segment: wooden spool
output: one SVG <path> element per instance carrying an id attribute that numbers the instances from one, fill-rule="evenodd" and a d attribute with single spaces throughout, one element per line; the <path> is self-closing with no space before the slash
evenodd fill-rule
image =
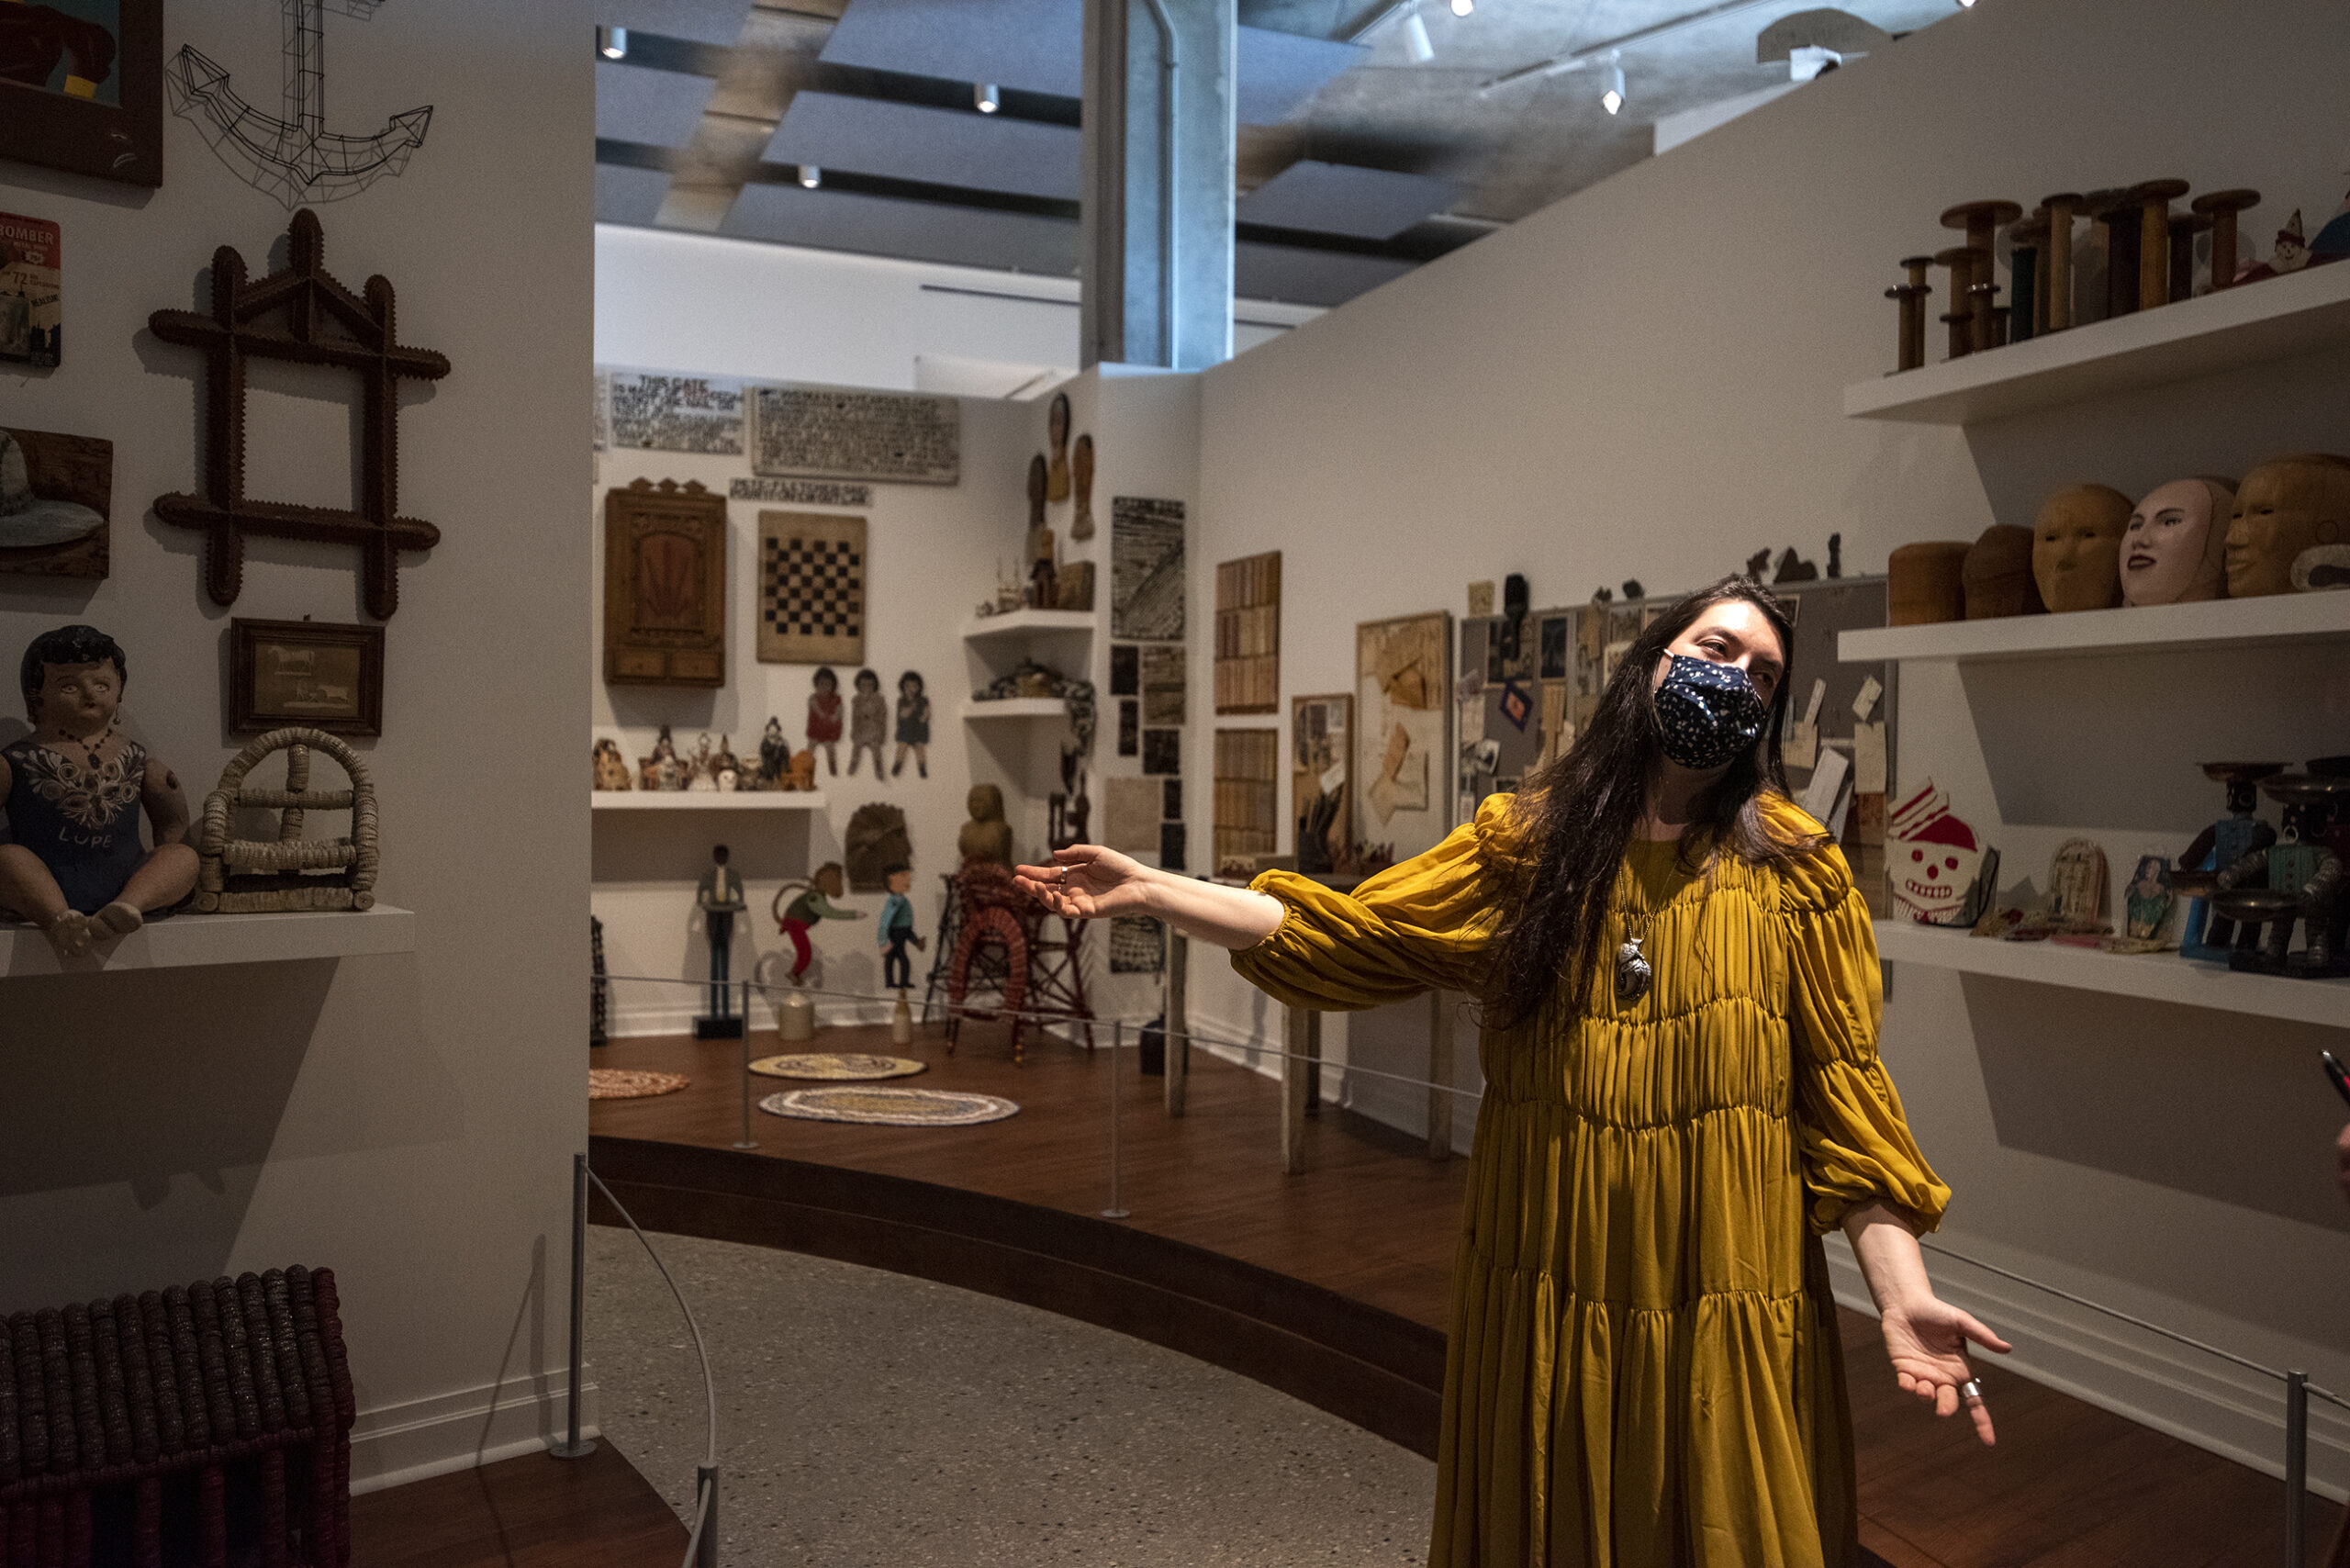
<path id="1" fill-rule="evenodd" d="M 2211 218 L 2212 250 L 2211 281 L 2214 290 L 2234 286 L 2236 273 L 2239 213 L 2259 204 L 2260 192 L 2245 188 L 2236 188 L 2204 194 L 2190 204 L 2192 211 Z"/>
<path id="2" fill-rule="evenodd" d="M 2050 195 L 2040 204 L 2047 215 L 2050 229 L 2045 292 L 2048 303 L 2042 318 L 2045 330 L 2068 330 L 2074 323 L 2074 276 L 2073 225 L 2083 200 L 2079 194 L 2067 192 Z"/>
<path id="3" fill-rule="evenodd" d="M 2189 213 L 2172 216 L 2169 219 L 2169 299 L 2176 303 L 2192 297 L 2195 270 L 2194 247 L 2195 236 L 2212 228 L 2211 219 L 2207 216 Z"/>
<path id="4" fill-rule="evenodd" d="M 2170 277 L 2170 203 L 2191 188 L 2186 180 L 2159 178 L 2135 186 L 2132 193 L 2141 207 L 2139 248 L 2139 308 L 2151 309 L 2170 302 L 2173 297 Z"/>
<path id="5" fill-rule="evenodd" d="M 229 763 L 216 790 L 207 797 L 197 832 L 199 879 L 195 908 L 200 913 L 275 913 L 339 910 L 364 911 L 373 906 L 379 856 L 376 802 L 368 771 L 357 753 L 340 738 L 309 727 L 286 727 L 259 736 Z M 280 810 L 279 836 L 272 842 L 233 839 L 229 827 L 235 812 L 245 808 Z M 352 812 L 352 832 L 348 837 L 318 841 L 304 837 L 306 812 L 312 809 Z M 286 783 L 283 790 L 245 789 L 244 778 L 263 759 L 282 749 L 287 756 Z M 349 789 L 314 791 L 308 785 L 312 749 L 322 751 L 345 769 Z"/>
<path id="6" fill-rule="evenodd" d="M 1966 309 L 1972 347 L 1978 351 L 1995 347 L 1998 340 L 1994 317 L 1998 286 L 1996 276 L 1996 237 L 1998 229 L 2022 217 L 2022 207 L 2012 201 L 1992 199 L 1964 203 L 1943 211 L 1940 220 L 1943 227 L 1964 230 L 1968 248 L 1980 252 L 1972 268 L 1968 296 L 1963 303 L 1953 299 L 1953 308 Z"/>
<path id="7" fill-rule="evenodd" d="M 2143 206 L 2131 190 L 2115 189 L 2090 194 L 2087 203 L 2088 215 L 2106 230 L 2107 274 L 2106 319 L 2134 313 L 2139 308 L 2140 281 L 2139 248 Z"/>
<path id="8" fill-rule="evenodd" d="M 1898 300 L 1899 326 L 1897 370 L 1905 371 L 1920 367 L 1924 364 L 1925 301 L 1932 291 L 1928 280 L 1928 269 L 1934 263 L 1932 256 L 1910 256 L 1900 263 L 1908 271 L 1908 283 L 1885 291 L 1886 297 Z"/>
<path id="9" fill-rule="evenodd" d="M 1927 542 L 1897 547 L 1888 557 L 1889 626 L 1929 624 L 1965 619 L 1964 564 L 1971 546 L 1964 542 Z"/>
<path id="10" fill-rule="evenodd" d="M 1952 308 L 1939 318 L 1948 328 L 1947 356 L 1953 360 L 1972 353 L 1973 342 L 1970 293 L 1978 259 L 1987 270 L 1989 255 L 1972 247 L 1953 247 L 1935 253 L 1933 263 L 1949 270 L 1947 291 Z"/>
<path id="11" fill-rule="evenodd" d="M 2010 273 L 2011 282 L 2009 341 L 2020 342 L 2046 332 L 2045 255 L 2052 230 L 2043 208 L 2010 230 Z"/>

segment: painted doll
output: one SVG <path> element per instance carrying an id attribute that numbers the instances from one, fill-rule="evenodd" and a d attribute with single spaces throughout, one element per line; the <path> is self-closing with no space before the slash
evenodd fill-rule
<path id="1" fill-rule="evenodd" d="M 843 734 L 843 704 L 836 673 L 827 666 L 817 669 L 813 677 L 813 689 L 808 700 L 807 727 L 810 750 L 822 750 L 830 774 L 839 774 L 836 746 Z"/>
<path id="2" fill-rule="evenodd" d="M 853 750 L 848 773 L 855 776 L 859 758 L 870 750 L 875 779 L 884 777 L 882 748 L 889 732 L 889 706 L 881 692 L 878 674 L 868 668 L 859 670 L 855 678 L 855 689 L 850 705 L 849 737 Z"/>
<path id="3" fill-rule="evenodd" d="M 920 778 L 927 778 L 926 751 L 930 739 L 931 703 L 925 693 L 925 681 L 918 672 L 908 670 L 901 675 L 899 684 L 900 693 L 896 707 L 896 751 L 890 775 L 894 778 L 901 774 L 910 751 L 914 758 Z"/>

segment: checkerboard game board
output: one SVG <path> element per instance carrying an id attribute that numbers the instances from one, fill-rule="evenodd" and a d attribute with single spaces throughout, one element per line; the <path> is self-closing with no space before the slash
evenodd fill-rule
<path id="1" fill-rule="evenodd" d="M 757 656 L 765 662 L 861 664 L 866 614 L 866 520 L 831 514 L 761 511 Z"/>

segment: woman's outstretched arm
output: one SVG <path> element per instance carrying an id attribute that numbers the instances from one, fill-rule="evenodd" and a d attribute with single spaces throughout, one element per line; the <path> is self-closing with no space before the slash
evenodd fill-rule
<path id="1" fill-rule="evenodd" d="M 1968 1341 L 1996 1352 L 2006 1353 L 2011 1346 L 1973 1316 L 1939 1300 L 1930 1283 L 1913 1224 L 1897 1206 L 1880 1200 L 1855 1205 L 1844 1215 L 1843 1227 L 1880 1313 L 1887 1353 L 1900 1387 L 1932 1406 L 1937 1415 L 1947 1417 L 1966 1407 L 1982 1443 L 1995 1442 L 1995 1430 L 1985 1398 L 1964 1393 L 1975 1376 L 1965 1354 Z"/>
<path id="2" fill-rule="evenodd" d="M 1147 914 L 1161 918 L 1185 934 L 1237 952 L 1254 946 L 1280 927 L 1285 910 L 1279 899 L 1247 889 L 1225 886 L 1143 866 L 1127 856 L 1097 846 L 1081 845 L 1054 852 L 1053 865 L 1016 867 L 1018 884 L 1056 913 L 1073 919 L 1094 919 L 1118 913 Z"/>

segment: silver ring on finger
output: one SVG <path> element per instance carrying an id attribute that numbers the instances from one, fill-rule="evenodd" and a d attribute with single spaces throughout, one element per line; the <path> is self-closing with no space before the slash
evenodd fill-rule
<path id="1" fill-rule="evenodd" d="M 1979 1381 L 1974 1379 L 1970 1379 L 1962 1384 L 1959 1391 L 1963 1398 L 1971 1403 L 1979 1404 L 1983 1403 L 1983 1395 Z"/>

